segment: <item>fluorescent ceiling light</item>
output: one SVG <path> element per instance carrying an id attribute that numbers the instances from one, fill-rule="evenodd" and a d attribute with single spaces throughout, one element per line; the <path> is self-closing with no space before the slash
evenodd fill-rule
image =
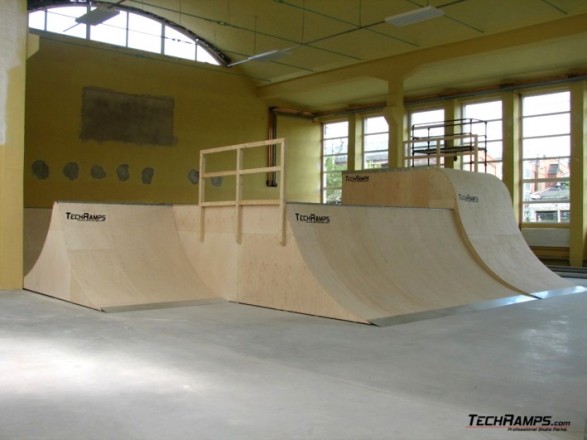
<path id="1" fill-rule="evenodd" d="M 96 8 L 85 14 L 75 19 L 78 24 L 85 24 L 94 26 L 102 23 L 119 14 L 120 11 L 112 8 Z"/>
<path id="2" fill-rule="evenodd" d="M 385 22 L 399 27 L 408 25 L 423 21 L 434 18 L 439 17 L 444 15 L 444 11 L 430 6 L 410 11 L 396 15 L 385 18 Z"/>
<path id="3" fill-rule="evenodd" d="M 278 59 L 285 55 L 289 51 L 296 48 L 298 46 L 288 48 L 279 50 L 272 50 L 253 55 L 245 59 L 229 64 L 228 67 L 230 67 L 252 61 L 264 62 L 267 61 Z"/>

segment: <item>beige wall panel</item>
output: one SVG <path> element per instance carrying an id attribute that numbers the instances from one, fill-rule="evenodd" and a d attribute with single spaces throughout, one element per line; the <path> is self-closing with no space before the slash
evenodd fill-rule
<path id="1" fill-rule="evenodd" d="M 287 201 L 320 203 L 320 185 L 321 137 L 321 124 L 306 118 L 279 115 L 277 124 L 278 130 L 277 137 L 285 137 L 287 142 L 286 153 L 286 186 L 287 190 L 286 199 Z"/>
<path id="2" fill-rule="evenodd" d="M 0 289 L 17 289 L 22 287 L 23 259 L 22 229 L 23 215 L 22 195 L 23 191 L 24 110 L 26 42 L 27 25 L 26 4 L 25 0 L 5 0 L 0 3 L 0 214 Z"/>

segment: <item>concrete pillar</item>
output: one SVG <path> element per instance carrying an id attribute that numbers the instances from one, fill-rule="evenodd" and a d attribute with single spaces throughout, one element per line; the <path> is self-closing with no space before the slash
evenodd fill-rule
<path id="1" fill-rule="evenodd" d="M 518 123 L 520 115 L 520 105 L 518 95 L 511 92 L 502 94 L 503 118 L 503 122 L 502 126 L 503 134 L 503 182 L 508 189 L 512 198 L 515 217 L 519 224 L 520 218 L 520 128 Z"/>
<path id="2" fill-rule="evenodd" d="M 0 289 L 22 289 L 23 275 L 23 185 L 25 79 L 27 24 L 26 0 L 1 0 L 0 5 Z"/>
<path id="3" fill-rule="evenodd" d="M 573 84 L 571 88 L 571 161 L 570 196 L 571 206 L 569 259 L 572 266 L 582 267 L 585 257 L 587 226 L 587 209 L 586 194 L 587 176 L 586 172 L 587 160 L 586 150 L 587 146 L 587 125 L 585 121 L 587 114 L 587 82 L 581 81 Z"/>
<path id="4" fill-rule="evenodd" d="M 387 101 L 387 105 L 384 109 L 383 114 L 387 121 L 389 126 L 389 146 L 388 144 L 389 163 L 388 167 L 391 169 L 404 167 L 403 158 L 404 155 L 403 150 L 404 149 L 403 142 L 407 137 L 406 116 L 404 104 L 403 81 L 399 79 L 395 79 L 389 82 L 389 91 Z"/>
<path id="5" fill-rule="evenodd" d="M 362 169 L 362 160 L 361 162 L 362 154 L 362 138 L 361 121 L 362 119 L 355 114 L 351 114 L 348 118 L 349 127 L 348 150 L 348 171 L 353 171 Z"/>

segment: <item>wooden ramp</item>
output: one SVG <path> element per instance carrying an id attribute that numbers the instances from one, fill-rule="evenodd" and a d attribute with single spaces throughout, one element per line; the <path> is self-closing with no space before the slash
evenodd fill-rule
<path id="1" fill-rule="evenodd" d="M 509 192 L 500 180 L 491 175 L 441 168 L 427 168 L 348 173 L 343 177 L 343 205 L 368 205 L 450 209 L 460 236 L 479 265 L 497 280 L 514 290 L 540 297 L 540 292 L 573 287 L 571 283 L 555 274 L 540 262 L 527 245 L 514 219 Z M 442 230 L 437 230 L 436 234 L 442 234 Z"/>
<path id="2" fill-rule="evenodd" d="M 520 292 L 505 285 L 485 271 L 478 263 L 462 239 L 451 210 L 443 208 L 399 208 L 288 204 L 288 220 L 293 229 L 295 240 L 309 268 L 327 291 L 342 305 L 370 322 L 383 323 L 394 317 L 406 315 L 423 317 L 459 310 L 466 306 L 482 303 L 487 307 L 507 304 L 533 299 L 519 296 Z"/>
<path id="3" fill-rule="evenodd" d="M 506 285 L 491 275 L 480 265 L 463 240 L 451 209 L 363 207 L 289 203 L 286 207 L 285 247 L 280 244 L 280 208 L 276 206 L 242 206 L 240 210 L 241 222 L 236 221 L 236 210 L 232 207 L 206 207 L 204 239 L 200 240 L 199 207 L 175 207 L 179 233 L 189 258 L 196 262 L 206 262 L 199 270 L 201 278 L 216 292 L 231 301 L 296 312 L 347 320 L 385 325 L 453 313 L 500 306 L 536 299 Z"/>
<path id="4" fill-rule="evenodd" d="M 43 216 L 36 212 L 29 212 L 28 235 L 31 243 L 24 248 L 34 255 L 26 257 L 30 269 L 25 276 L 24 285 L 26 289 L 48 295 L 98 310 L 112 310 L 150 306 L 160 306 L 218 300 L 210 288 L 203 283 L 185 255 L 177 233 L 172 206 L 124 205 L 56 202 L 53 207 L 48 232 L 42 233 Z M 32 242 L 46 236 L 41 250 Z M 35 254 L 39 255 L 33 264 Z"/>
<path id="5" fill-rule="evenodd" d="M 234 207 L 206 207 L 205 226 L 205 235 L 202 240 L 200 222 L 200 206 L 174 206 L 179 235 L 185 247 L 185 252 L 202 279 L 216 293 L 229 301 L 331 318 L 367 323 L 367 319 L 352 309 L 343 307 L 314 274 L 300 251 L 290 225 L 283 231 L 282 215 L 280 206 L 240 206 L 238 217 Z M 285 234 L 285 246 L 281 243 Z"/>
<path id="6" fill-rule="evenodd" d="M 45 238 L 43 246 L 27 244 L 30 270 L 25 277 L 25 288 L 96 309 L 111 310 L 168 304 L 225 300 L 283 310 L 377 325 L 390 324 L 504 305 L 582 290 L 550 272 L 533 256 L 523 241 L 507 208 L 507 196 L 488 176 L 429 170 L 423 173 L 412 171 L 352 175 L 352 183 L 366 185 L 346 192 L 346 198 L 361 197 L 363 204 L 395 204 L 400 206 L 362 206 L 291 203 L 220 206 L 160 206 L 71 203 L 55 203 L 47 233 L 40 230 L 48 223 L 43 213 L 32 213 L 28 226 L 40 228 L 27 234 L 33 241 Z"/>

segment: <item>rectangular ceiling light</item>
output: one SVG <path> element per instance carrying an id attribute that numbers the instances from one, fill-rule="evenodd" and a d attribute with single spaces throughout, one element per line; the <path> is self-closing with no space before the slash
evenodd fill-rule
<path id="1" fill-rule="evenodd" d="M 118 10 L 110 8 L 96 8 L 85 14 L 75 19 L 78 24 L 85 24 L 94 26 L 102 23 L 119 14 Z"/>
<path id="2" fill-rule="evenodd" d="M 410 11 L 396 15 L 385 18 L 385 22 L 399 27 L 409 25 L 434 18 L 439 17 L 445 15 L 443 10 L 429 6 L 423 8 Z"/>

